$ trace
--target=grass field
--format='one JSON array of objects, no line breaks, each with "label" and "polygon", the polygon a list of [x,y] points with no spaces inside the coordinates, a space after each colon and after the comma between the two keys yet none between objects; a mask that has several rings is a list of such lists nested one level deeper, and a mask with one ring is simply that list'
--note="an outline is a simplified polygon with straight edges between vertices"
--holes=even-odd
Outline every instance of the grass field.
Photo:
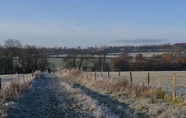
[{"label": "grass field", "polygon": [[[173,102],[172,95],[163,90],[164,88],[149,88],[142,85],[142,86],[134,82],[133,82],[132,86],[129,80],[129,72],[121,72],[121,77],[122,79],[118,80],[118,72],[110,72],[110,80],[107,76],[108,72],[103,72],[100,78],[101,73],[97,71],[97,76],[96,80],[93,73],[88,72],[88,75],[93,75],[87,77],[87,73],[77,70],[70,70],[63,69],[58,75],[58,77],[75,87],[79,89],[87,95],[92,97],[92,99],[96,99],[98,103],[102,106],[106,107],[119,118],[130,116],[132,118],[136,117],[143,118],[141,117],[147,118],[145,117],[156,118],[167,118],[171,117],[180,118],[186,118],[186,106],[185,101],[186,99],[176,95],[176,100]],[[172,83],[174,72],[177,76],[177,81],[178,85],[185,85],[185,71],[154,71],[150,72],[151,76],[150,84],[157,84],[157,81],[160,81],[162,87],[165,85],[171,85]],[[141,83],[146,82],[147,70],[142,72],[132,72],[133,80]],[[169,87],[171,90],[172,92],[172,87]],[[180,91],[176,91],[176,93]],[[185,92],[184,95],[185,97]]]},{"label": "grass field", "polygon": [[[142,83],[146,84],[147,82],[147,73],[150,73],[150,84],[153,85],[158,85],[156,84],[160,83],[160,86],[172,86],[172,82],[174,75],[175,74],[176,74],[177,80],[177,87],[184,87],[185,89],[186,85],[186,71],[132,71],[132,77],[134,82],[137,82],[142,84]],[[123,78],[128,79],[129,81],[130,77],[130,72],[120,72],[120,77]],[[118,72],[110,72],[110,78],[118,79],[119,77]],[[102,72],[103,79],[104,78],[108,78],[108,72]],[[97,77],[101,77],[101,72],[98,72],[96,73]],[[88,71],[89,75],[92,73],[92,76],[96,75],[95,74],[95,72],[89,72]]]},{"label": "grass field", "polygon": [[56,67],[63,67],[64,65],[63,59],[61,58],[48,58],[49,63],[53,63]]},{"label": "grass field", "polygon": [[[7,118],[7,114],[9,110],[11,105],[12,105],[20,99],[22,98],[23,94],[31,88],[31,84],[35,79],[35,77],[30,74],[11,74],[7,75],[0,75],[1,81],[1,86],[2,84],[0,91],[0,118]],[[36,71],[35,74],[35,76],[40,76],[40,71]]]},{"label": "grass field", "polygon": [[[137,82],[143,83],[147,83],[147,73],[150,73],[150,84],[154,84],[153,85],[158,83],[159,81],[160,85],[168,86],[170,86],[172,85],[173,75],[176,74],[177,78],[177,86],[184,87],[186,87],[186,71],[132,71],[133,80]],[[55,64],[57,66],[55,67],[60,67],[64,66],[64,63],[62,59],[58,58],[48,58],[48,61]],[[130,75],[129,72],[121,72],[120,74],[121,78],[123,78],[130,79]],[[110,72],[110,77],[113,78],[118,78],[118,72]],[[103,72],[102,74],[104,78],[108,77],[108,72]],[[98,77],[101,76],[101,72],[97,72],[97,75]],[[94,75],[94,72],[92,72],[92,75]],[[90,72],[89,73],[90,75]]]},{"label": "grass field", "polygon": [[[150,73],[150,84],[154,84],[153,85],[160,83],[160,85],[169,86],[173,85],[172,84],[173,76],[175,73],[177,77],[177,86],[182,87],[186,87],[186,71],[132,71],[133,80],[137,82],[144,83],[146,84],[147,82],[147,73]],[[55,64],[57,66],[55,67],[60,67],[64,66],[64,63],[62,59],[58,58],[48,58],[48,61]],[[121,78],[123,78],[130,79],[130,75],[129,72],[121,72],[120,74]],[[113,78],[118,78],[118,72],[110,72],[110,77]],[[108,76],[108,72],[103,72],[102,74],[104,78],[107,78]],[[101,72],[97,72],[97,76],[99,77],[101,76]],[[94,72],[92,72],[92,75],[94,75]],[[89,73],[90,75],[90,72]]]},{"label": "grass field", "polygon": [[132,52],[127,54],[130,56],[133,56],[134,57],[138,54],[143,54],[144,57],[152,57],[154,55],[161,55],[166,52]]},{"label": "grass field", "polygon": [[[47,58],[49,63],[53,63],[56,67],[64,67],[65,65],[64,60],[63,62],[63,58]],[[86,61],[84,61],[84,65],[92,67],[90,66],[94,66],[92,64]],[[105,60],[108,62],[109,62],[109,59]]]},{"label": "grass field", "polygon": [[[62,58],[48,58],[48,62],[51,63],[52,63],[57,67],[65,67],[65,64]],[[88,63],[85,62],[87,66]]]},{"label": "grass field", "polygon": [[[89,72],[87,73],[83,71],[73,69],[69,70],[67,69],[63,69],[59,70],[55,73],[47,74],[49,73],[43,73],[40,79],[38,78],[33,81],[33,79],[27,83],[21,82],[21,85],[16,83],[16,81],[9,86],[0,92],[1,103],[5,103],[9,105],[11,113],[7,109],[2,109],[4,104],[0,104],[0,115],[2,114],[7,116],[18,117],[23,117],[29,116],[36,117],[40,114],[39,116],[44,117],[50,116],[51,117],[64,117],[68,115],[70,117],[81,117],[112,118],[144,118],[148,117],[153,118],[167,118],[171,117],[180,118],[186,118],[186,98],[184,97],[177,96],[175,101],[172,100],[172,96],[161,88],[153,88],[138,84],[135,82],[146,83],[147,77],[147,73],[150,73],[150,84],[157,84],[158,80],[163,88],[164,85],[171,86],[174,73],[177,75],[177,84],[185,86],[185,71],[150,71],[132,72],[133,80],[132,85],[129,80],[130,80],[129,72],[120,72],[120,79],[118,79],[118,72],[110,72],[110,78],[107,78],[108,72],[103,72],[101,77],[101,72],[97,72],[97,79],[94,78],[94,72]],[[4,96],[12,101],[11,102],[4,101]],[[20,97],[23,95],[21,93],[24,93],[26,97]],[[4,75],[3,77],[9,77]],[[13,101],[14,99],[19,101]],[[180,91],[176,91],[176,93]],[[16,94],[19,92],[20,94]],[[184,92],[184,96],[186,95]]]}]

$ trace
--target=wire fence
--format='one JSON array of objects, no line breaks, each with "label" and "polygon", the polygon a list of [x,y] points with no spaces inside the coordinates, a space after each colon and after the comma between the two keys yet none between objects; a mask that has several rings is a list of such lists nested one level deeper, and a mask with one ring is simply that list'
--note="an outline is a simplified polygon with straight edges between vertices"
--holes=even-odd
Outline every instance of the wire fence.
[{"label": "wire fence", "polygon": [[130,71],[120,72],[100,72],[102,71],[98,72],[94,71],[96,72],[86,72],[88,76],[91,76],[95,78],[96,79],[101,78],[99,77],[106,79],[112,79],[118,81],[116,80],[122,79],[126,79],[130,82],[135,84],[148,86],[152,88],[161,88],[167,92],[168,94],[173,95],[175,94],[175,96],[184,97],[186,96],[186,71],[136,71],[128,72]]},{"label": "wire fence", "polygon": [[0,89],[4,88],[9,85],[10,85],[11,82],[16,82],[23,83],[33,80],[35,78],[33,74],[34,73],[29,73],[31,74],[18,74],[4,75],[0,75]]}]

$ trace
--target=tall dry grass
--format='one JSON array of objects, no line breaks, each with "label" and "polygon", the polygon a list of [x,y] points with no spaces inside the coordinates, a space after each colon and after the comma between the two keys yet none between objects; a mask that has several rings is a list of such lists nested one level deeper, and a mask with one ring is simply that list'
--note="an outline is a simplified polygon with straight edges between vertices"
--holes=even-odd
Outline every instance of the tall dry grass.
[{"label": "tall dry grass", "polygon": [[69,83],[77,83],[79,84],[87,87],[90,88],[102,90],[110,94],[116,94],[120,96],[123,95],[127,98],[134,97],[138,98],[139,97],[150,97],[154,99],[159,98],[157,99],[165,98],[163,97],[158,97],[156,96],[161,96],[161,93],[163,94],[162,96],[164,96],[163,90],[159,91],[155,89],[151,89],[147,86],[139,84],[134,82],[131,84],[132,83],[128,80],[124,78],[116,79],[109,78],[105,78],[99,77],[95,79],[95,77],[93,76],[88,75],[84,72],[80,70],[71,69],[71,70],[64,69],[58,73],[64,77],[63,80]]},{"label": "tall dry grass", "polygon": [[4,86],[3,87],[0,91],[0,116],[5,117],[6,117],[7,113],[7,112],[9,109],[11,105],[12,104],[16,101],[20,99],[24,93],[30,89],[31,85],[32,82],[35,78],[40,77],[41,73],[38,71],[37,71],[34,73],[34,77],[32,74],[28,74],[22,75],[20,78],[18,75],[15,77],[14,78],[12,77],[9,83]]}]

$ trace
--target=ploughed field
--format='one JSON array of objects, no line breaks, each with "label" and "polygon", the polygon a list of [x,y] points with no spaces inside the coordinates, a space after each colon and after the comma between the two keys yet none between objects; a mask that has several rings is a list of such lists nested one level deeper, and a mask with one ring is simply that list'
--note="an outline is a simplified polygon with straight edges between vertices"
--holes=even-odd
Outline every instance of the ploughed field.
[{"label": "ploughed field", "polygon": [[164,87],[168,86],[171,87],[174,73],[177,75],[177,82],[178,88],[185,88],[185,77],[184,71],[180,72],[174,71],[154,72],[150,72],[150,83],[151,87],[149,89],[146,85],[147,81],[147,72],[132,72],[133,81],[131,86],[130,80],[130,76],[129,72],[120,72],[120,80],[118,76],[118,72],[110,72],[110,78],[108,78],[108,72],[103,72],[101,78],[101,72],[96,72],[96,79],[94,72],[85,72],[77,70],[69,70],[63,69],[54,74],[50,74],[44,73],[44,76],[33,81],[29,91],[23,94],[23,95],[19,100],[11,101],[11,104],[8,105],[7,116],[5,116],[10,118],[29,117],[42,117],[49,118],[53,117],[57,118],[122,118],[163,117],[175,117],[186,118],[186,103],[185,99],[179,97],[173,102],[170,96],[164,92],[164,88],[160,89],[160,87]]}]

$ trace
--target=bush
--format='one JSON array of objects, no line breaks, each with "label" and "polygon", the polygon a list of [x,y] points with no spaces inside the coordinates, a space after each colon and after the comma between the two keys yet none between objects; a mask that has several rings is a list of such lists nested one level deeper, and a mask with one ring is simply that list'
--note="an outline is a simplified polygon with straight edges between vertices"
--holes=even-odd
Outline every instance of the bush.
[{"label": "bush", "polygon": [[166,95],[165,90],[164,92],[161,88],[157,88],[159,89],[156,89],[155,94],[156,99],[164,99],[165,95]]}]

